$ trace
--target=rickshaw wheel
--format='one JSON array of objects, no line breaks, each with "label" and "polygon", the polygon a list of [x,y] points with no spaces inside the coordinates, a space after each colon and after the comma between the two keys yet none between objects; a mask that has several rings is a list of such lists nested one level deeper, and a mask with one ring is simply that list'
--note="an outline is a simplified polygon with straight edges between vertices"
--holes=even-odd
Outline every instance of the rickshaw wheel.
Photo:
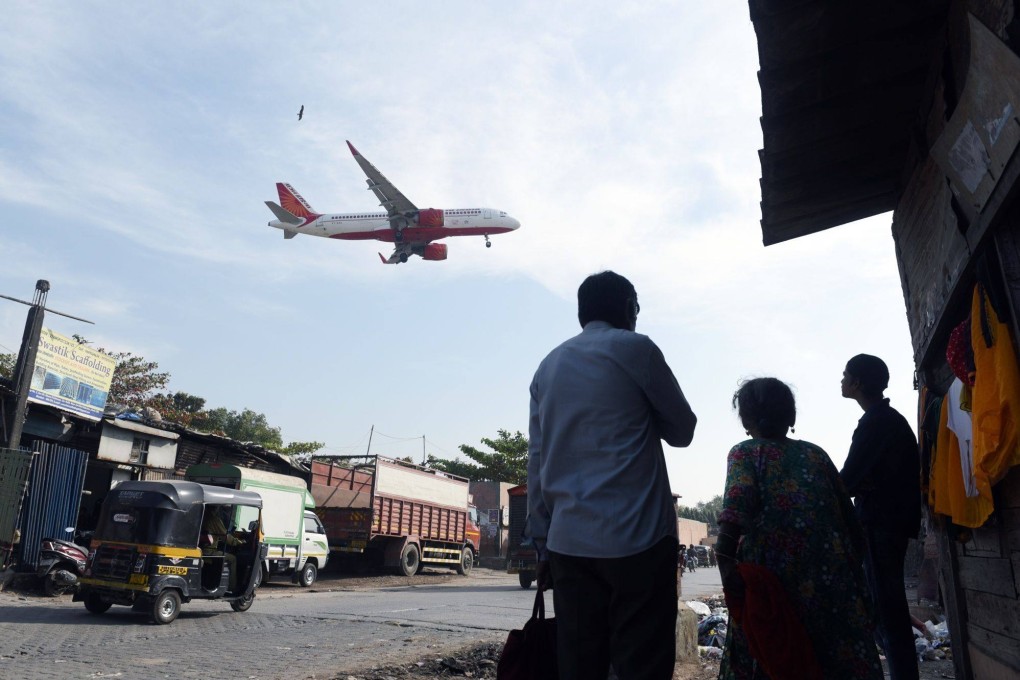
[{"label": "rickshaw wheel", "polygon": [[176,619],[180,611],[181,599],[176,590],[170,589],[162,591],[155,599],[152,605],[151,612],[153,621],[158,624],[163,625],[168,624]]},{"label": "rickshaw wheel", "polygon": [[237,612],[246,612],[252,605],[255,598],[254,592],[250,595],[231,602],[230,604],[233,610]]},{"label": "rickshaw wheel", "polygon": [[101,615],[111,608],[112,603],[103,599],[99,594],[93,592],[86,595],[84,599],[85,608],[91,613],[97,615]]},{"label": "rickshaw wheel", "polygon": [[519,572],[519,584],[522,589],[529,589],[532,584],[534,579],[534,575],[532,572],[524,571],[523,570]]}]

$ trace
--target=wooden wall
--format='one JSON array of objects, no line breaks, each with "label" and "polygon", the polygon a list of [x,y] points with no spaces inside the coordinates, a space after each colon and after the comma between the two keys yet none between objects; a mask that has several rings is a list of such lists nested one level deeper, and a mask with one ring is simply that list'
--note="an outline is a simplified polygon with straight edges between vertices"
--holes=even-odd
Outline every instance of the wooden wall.
[{"label": "wooden wall", "polygon": [[[976,227],[955,203],[944,173],[928,153],[949,119],[965,80],[960,71],[967,68],[965,46],[953,42],[963,33],[959,28],[969,11],[1005,41],[1020,28],[1014,0],[961,0],[953,4],[948,46],[942,57],[945,65],[932,91],[931,108],[918,130],[916,161],[910,171],[894,217],[893,230],[916,364],[923,384],[941,394],[946,385],[945,347],[949,331],[967,314],[974,277],[974,257],[986,251],[995,255],[1012,302],[1014,339],[1020,339],[1020,185],[1001,204],[993,221]],[[985,526],[967,533],[943,520],[939,534],[940,585],[950,623],[958,680],[1020,678],[1020,468],[1015,468],[993,490],[996,510]]]}]

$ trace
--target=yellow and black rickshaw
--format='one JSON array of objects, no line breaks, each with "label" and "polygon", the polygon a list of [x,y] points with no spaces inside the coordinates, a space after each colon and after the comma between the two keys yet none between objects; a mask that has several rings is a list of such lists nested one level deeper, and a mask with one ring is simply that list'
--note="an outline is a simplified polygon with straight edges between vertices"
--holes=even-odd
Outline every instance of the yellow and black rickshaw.
[{"label": "yellow and black rickshaw", "polygon": [[127,481],[114,486],[104,502],[96,531],[92,538],[85,572],[75,597],[93,614],[103,614],[113,605],[126,605],[149,613],[156,624],[168,624],[176,618],[182,604],[194,599],[225,599],[235,611],[244,612],[251,608],[261,576],[261,565],[267,554],[262,538],[262,498],[256,493],[181,481]]}]

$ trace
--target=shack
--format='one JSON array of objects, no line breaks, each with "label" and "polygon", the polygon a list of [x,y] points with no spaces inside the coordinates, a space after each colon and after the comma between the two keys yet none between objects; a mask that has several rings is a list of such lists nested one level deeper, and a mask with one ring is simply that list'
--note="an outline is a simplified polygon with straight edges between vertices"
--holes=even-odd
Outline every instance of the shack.
[{"label": "shack", "polygon": [[[758,44],[762,101],[761,202],[763,243],[768,246],[893,210],[890,248],[895,248],[917,376],[919,420],[927,524],[938,539],[939,585],[950,626],[957,679],[1013,677],[1020,673],[1020,455],[1017,436],[1020,402],[1016,352],[1020,314],[1020,202],[1018,198],[1020,123],[1020,18],[1016,0],[973,0],[914,2],[803,0],[796,2],[750,0],[749,6]],[[958,399],[946,396],[957,379],[974,393],[974,438],[962,441],[946,432],[943,409]]]}]

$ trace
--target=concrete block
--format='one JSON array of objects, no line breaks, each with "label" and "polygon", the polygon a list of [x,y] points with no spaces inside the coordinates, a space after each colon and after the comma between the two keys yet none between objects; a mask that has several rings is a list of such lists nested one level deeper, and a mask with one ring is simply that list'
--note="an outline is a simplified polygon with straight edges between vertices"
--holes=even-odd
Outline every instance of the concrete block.
[{"label": "concrete block", "polygon": [[698,615],[681,600],[678,604],[678,611],[676,623],[676,658],[678,662],[698,659]]}]

